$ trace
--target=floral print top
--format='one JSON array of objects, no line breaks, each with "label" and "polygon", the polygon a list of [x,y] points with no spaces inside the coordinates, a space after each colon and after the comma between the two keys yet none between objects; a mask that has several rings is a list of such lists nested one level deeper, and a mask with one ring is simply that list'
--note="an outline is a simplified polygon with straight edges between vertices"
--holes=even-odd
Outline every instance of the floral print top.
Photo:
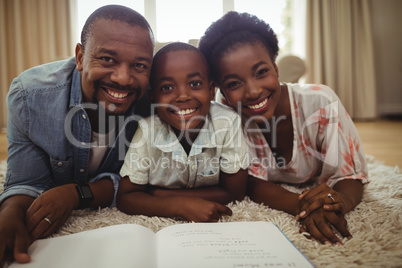
[{"label": "floral print top", "polygon": [[[356,129],[349,115],[332,89],[324,85],[312,85],[286,84],[289,92],[293,130],[293,148],[291,160],[287,163],[279,157],[275,157],[269,147],[263,134],[263,130],[247,132],[245,128],[245,134],[248,138],[251,163],[249,167],[249,174],[259,179],[296,184],[307,183],[325,183],[332,188],[339,181],[345,179],[357,179],[364,183],[368,183],[368,171],[362,146]],[[257,127],[252,123],[246,122],[252,128]],[[274,129],[271,124],[271,130]]]}]

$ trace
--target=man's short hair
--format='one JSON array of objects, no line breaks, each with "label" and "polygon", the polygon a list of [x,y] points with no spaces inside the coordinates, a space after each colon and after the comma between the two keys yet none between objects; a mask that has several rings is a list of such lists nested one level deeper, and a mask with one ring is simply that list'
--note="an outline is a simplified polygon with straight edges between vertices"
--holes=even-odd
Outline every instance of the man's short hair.
[{"label": "man's short hair", "polygon": [[149,24],[145,18],[141,14],[134,10],[130,8],[124,6],[118,5],[107,5],[97,9],[89,16],[84,25],[81,34],[81,44],[84,51],[86,44],[92,33],[92,27],[94,22],[98,19],[114,20],[126,23],[132,26],[139,26],[149,31],[152,42],[154,45],[154,37],[153,32]]}]

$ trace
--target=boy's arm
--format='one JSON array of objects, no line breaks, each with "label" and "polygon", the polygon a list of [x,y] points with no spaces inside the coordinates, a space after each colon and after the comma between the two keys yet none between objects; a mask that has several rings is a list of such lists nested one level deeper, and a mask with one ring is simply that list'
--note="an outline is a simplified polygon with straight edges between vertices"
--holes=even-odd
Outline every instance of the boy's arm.
[{"label": "boy's arm", "polygon": [[215,186],[209,186],[200,188],[192,189],[174,189],[156,188],[151,188],[148,192],[152,195],[156,197],[183,196],[203,198],[203,199],[215,202],[222,204],[226,204],[236,200],[242,200],[246,193],[247,185],[247,181],[248,171],[246,170],[240,169],[237,173],[233,174],[229,174],[222,172],[220,174],[220,184]]},{"label": "boy's arm", "polygon": [[231,215],[231,210],[227,207],[220,204],[192,196],[172,196],[164,197],[152,196],[146,192],[147,185],[140,185],[132,183],[128,177],[121,178],[116,200],[117,206],[122,212],[133,215],[134,214],[140,214],[150,216],[175,217],[181,217],[189,221],[203,222],[216,221],[223,215]]}]

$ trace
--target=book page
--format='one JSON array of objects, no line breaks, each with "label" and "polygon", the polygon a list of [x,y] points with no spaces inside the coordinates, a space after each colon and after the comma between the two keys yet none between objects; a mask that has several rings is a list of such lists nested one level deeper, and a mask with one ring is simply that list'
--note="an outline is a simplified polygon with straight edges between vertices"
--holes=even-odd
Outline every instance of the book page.
[{"label": "book page", "polygon": [[228,267],[232,268],[259,267],[314,267],[307,259],[287,238],[273,223],[267,222],[228,222],[226,223],[194,223],[174,225],[163,229],[156,234],[158,263],[157,268],[163,268],[172,267],[179,268],[181,267],[186,268],[190,267],[194,268],[217,267],[221,268]]},{"label": "book page", "polygon": [[131,224],[125,224],[123,225],[116,225],[59,237],[44,239],[35,241],[30,247],[28,252],[31,257],[31,262],[27,264],[12,263],[9,267],[14,268],[20,267],[29,268],[58,267],[56,268],[86,268],[90,267],[103,268],[120,267],[118,268],[139,267],[156,267],[155,254],[155,235],[153,231],[143,226]]}]

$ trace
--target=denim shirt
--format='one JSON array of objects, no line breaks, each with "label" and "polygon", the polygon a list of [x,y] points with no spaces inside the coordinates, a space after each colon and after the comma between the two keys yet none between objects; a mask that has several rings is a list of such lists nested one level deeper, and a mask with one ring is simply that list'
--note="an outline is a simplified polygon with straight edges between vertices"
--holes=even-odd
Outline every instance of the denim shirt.
[{"label": "denim shirt", "polygon": [[120,178],[118,174],[123,162],[125,154],[135,131],[139,120],[149,114],[149,103],[146,96],[136,104],[125,117],[119,119],[116,123],[116,138],[112,141],[96,173],[96,178],[88,178],[88,167],[91,137],[91,126],[82,99],[80,72],[76,68],[75,57],[67,60],[55,62],[35,67],[24,72],[12,81],[7,98],[8,117],[7,126],[8,149],[7,170],[4,191],[0,196],[0,204],[7,198],[14,195],[27,195],[35,198],[45,191],[53,187],[69,183],[95,181],[108,176],[112,179],[116,190]]}]

